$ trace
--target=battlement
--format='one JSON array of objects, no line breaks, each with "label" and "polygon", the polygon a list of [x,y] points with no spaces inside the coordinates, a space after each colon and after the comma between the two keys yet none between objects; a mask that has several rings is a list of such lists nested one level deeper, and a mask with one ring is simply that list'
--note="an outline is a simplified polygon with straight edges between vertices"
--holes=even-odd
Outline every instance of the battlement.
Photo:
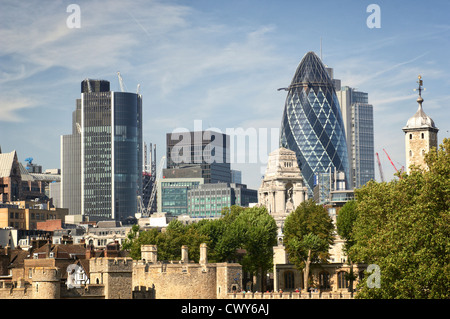
[{"label": "battlement", "polygon": [[188,247],[184,245],[181,248],[181,259],[176,261],[157,261],[157,247],[154,245],[145,245],[141,247],[142,259],[138,261],[133,262],[132,287],[139,287],[139,291],[133,291],[135,297],[149,296],[159,299],[184,298],[188,297],[201,299],[220,298],[224,298],[227,292],[236,291],[241,288],[242,269],[241,265],[232,263],[208,263],[207,254],[207,245],[203,243],[200,247],[200,263],[189,261],[188,251]]},{"label": "battlement", "polygon": [[133,262],[131,258],[123,257],[103,257],[99,258],[90,258],[90,273],[106,273],[119,272],[117,273],[126,272],[131,272],[132,270]]},{"label": "battlement", "polygon": [[61,273],[59,268],[55,267],[34,267],[32,270],[32,281],[35,282],[59,282],[61,278]]}]

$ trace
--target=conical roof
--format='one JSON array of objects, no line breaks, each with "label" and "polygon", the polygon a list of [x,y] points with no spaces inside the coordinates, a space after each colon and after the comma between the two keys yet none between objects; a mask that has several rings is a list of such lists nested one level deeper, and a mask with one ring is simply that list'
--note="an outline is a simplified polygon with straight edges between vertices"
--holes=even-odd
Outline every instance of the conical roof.
[{"label": "conical roof", "polygon": [[324,65],[321,60],[314,52],[310,51],[311,52],[306,53],[299,65],[293,78],[291,85],[308,83],[315,84],[332,84],[332,80],[331,80],[327,71]]}]

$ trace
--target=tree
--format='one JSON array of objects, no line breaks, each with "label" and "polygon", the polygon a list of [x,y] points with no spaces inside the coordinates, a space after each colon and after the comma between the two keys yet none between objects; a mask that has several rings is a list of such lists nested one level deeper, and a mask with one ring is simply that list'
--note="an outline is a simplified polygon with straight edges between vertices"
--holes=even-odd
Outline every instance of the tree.
[{"label": "tree", "polygon": [[354,244],[353,231],[354,224],[357,218],[357,214],[356,207],[357,203],[354,199],[346,203],[339,211],[337,217],[336,224],[337,232],[341,238],[345,240],[344,249],[346,254]]},{"label": "tree", "polygon": [[261,284],[261,289],[265,290],[265,275],[269,269],[273,267],[273,248],[276,244],[277,228],[275,220],[268,212],[265,207],[242,208],[242,210],[230,226],[230,234],[235,238],[239,238],[239,247],[245,249],[246,253],[241,262],[244,270],[254,274],[260,274]]},{"label": "tree", "polygon": [[356,277],[353,271],[353,262],[349,255],[349,252],[351,248],[355,243],[353,232],[354,225],[358,215],[356,208],[357,204],[356,200],[351,200],[346,203],[339,211],[337,216],[336,225],[338,235],[344,240],[344,251],[347,255],[351,266],[350,272],[347,276],[350,283],[351,290],[353,291],[353,283]]},{"label": "tree", "polygon": [[367,276],[358,286],[357,298],[450,298],[450,265],[449,261],[450,251],[450,139],[445,139],[438,151],[430,151],[425,158],[428,169],[422,170],[414,166],[409,175],[402,174],[400,180],[387,183],[371,182],[356,192],[357,205],[356,210],[358,215],[351,235],[355,242],[349,252],[355,262],[374,264],[380,268],[380,288],[370,288]]},{"label": "tree", "polygon": [[333,243],[333,234],[334,226],[332,221],[328,214],[327,210],[310,199],[310,200],[301,203],[294,212],[293,212],[286,218],[284,226],[284,241],[290,261],[294,263],[299,270],[303,270],[304,276],[305,289],[309,289],[309,277],[310,267],[312,263],[323,262],[327,262],[329,246]]}]

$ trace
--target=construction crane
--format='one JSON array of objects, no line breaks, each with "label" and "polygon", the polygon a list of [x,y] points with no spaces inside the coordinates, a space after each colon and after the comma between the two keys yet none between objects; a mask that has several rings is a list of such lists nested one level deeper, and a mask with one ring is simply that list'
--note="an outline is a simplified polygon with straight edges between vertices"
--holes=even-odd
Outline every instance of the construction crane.
[{"label": "construction crane", "polygon": [[157,184],[162,174],[163,166],[167,157],[163,156],[159,164],[158,176],[156,177],[152,187],[152,190],[151,195],[146,208],[144,205],[143,200],[141,196],[137,197],[138,208],[138,212],[136,215],[137,218],[145,217],[149,217],[152,212],[152,207],[156,196]]},{"label": "construction crane", "polygon": [[384,148],[383,150],[386,154],[390,162],[396,171],[397,173],[398,171],[398,169],[396,167],[388,154]]},{"label": "construction crane", "polygon": [[384,178],[381,164],[378,153],[376,153],[378,165],[380,174],[381,181],[384,182]]},{"label": "construction crane", "polygon": [[140,94],[140,84],[137,85],[137,90],[136,94]]},{"label": "construction crane", "polygon": [[164,163],[165,163],[166,157],[167,156],[163,156],[160,161],[159,166],[158,175],[157,175],[154,183],[153,184],[152,191],[149,202],[147,206],[146,212],[150,215],[152,206],[155,198],[156,193],[157,185],[161,177]]},{"label": "construction crane", "polygon": [[125,90],[123,80],[121,75],[120,72],[117,72],[118,77],[119,81],[119,85],[120,85],[121,92],[125,92]]},{"label": "construction crane", "polygon": [[[402,173],[404,168],[402,165],[402,167],[399,172],[399,170],[398,170],[393,162],[385,149],[382,150],[386,153],[386,154],[390,162],[394,168],[396,172],[401,174]],[[400,179],[401,177],[401,176],[400,174]]]}]

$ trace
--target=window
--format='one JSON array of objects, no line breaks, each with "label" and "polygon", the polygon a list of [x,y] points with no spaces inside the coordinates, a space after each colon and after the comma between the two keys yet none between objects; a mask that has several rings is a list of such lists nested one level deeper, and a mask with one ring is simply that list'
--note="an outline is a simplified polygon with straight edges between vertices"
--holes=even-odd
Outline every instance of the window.
[{"label": "window", "polygon": [[421,138],[424,139],[424,133],[421,133]]},{"label": "window", "polygon": [[321,289],[330,289],[330,275],[328,272],[324,271],[319,274],[319,284]]},{"label": "window", "polygon": [[286,271],[284,274],[285,289],[293,289],[295,288],[294,281],[294,273],[291,271]]},{"label": "window", "polygon": [[348,288],[348,284],[347,273],[348,272],[342,271],[338,273],[338,287],[339,289],[343,289]]},{"label": "window", "polygon": [[410,141],[412,138],[412,134],[410,134],[409,137]]}]

